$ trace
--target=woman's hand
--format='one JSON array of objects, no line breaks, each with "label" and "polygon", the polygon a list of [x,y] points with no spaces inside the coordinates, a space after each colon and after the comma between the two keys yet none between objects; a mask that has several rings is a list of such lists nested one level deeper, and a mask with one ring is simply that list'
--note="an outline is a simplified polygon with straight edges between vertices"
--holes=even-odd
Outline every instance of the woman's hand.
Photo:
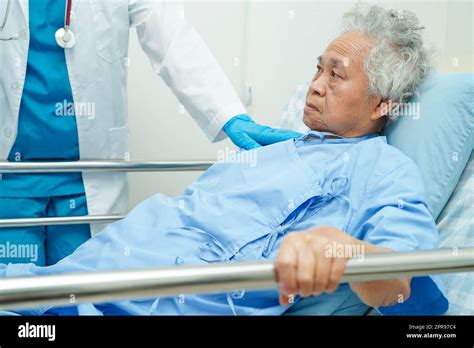
[{"label": "woman's hand", "polygon": [[[379,247],[356,239],[334,227],[320,227],[302,232],[295,232],[288,235],[283,241],[275,263],[280,290],[280,304],[285,305],[291,304],[295,295],[307,297],[324,293],[333,293],[338,287],[349,259],[356,256],[363,257],[365,253],[384,252],[390,252],[390,249]],[[386,280],[362,282],[350,284],[352,289],[364,303],[374,307],[395,304],[400,297],[405,300],[409,297],[410,289],[410,279],[396,279],[394,280]]]}]

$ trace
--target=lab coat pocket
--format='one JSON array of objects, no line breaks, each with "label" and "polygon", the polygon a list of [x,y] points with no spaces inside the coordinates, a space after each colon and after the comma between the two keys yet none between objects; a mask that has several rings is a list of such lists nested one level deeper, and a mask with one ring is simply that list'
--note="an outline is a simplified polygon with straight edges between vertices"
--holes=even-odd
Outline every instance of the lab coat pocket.
[{"label": "lab coat pocket", "polygon": [[91,10],[92,22],[94,29],[96,51],[99,57],[110,64],[121,60],[125,60],[128,49],[129,35],[129,19],[128,4],[127,0],[89,0]]},{"label": "lab coat pocket", "polygon": [[110,148],[109,153],[111,159],[124,160],[128,160],[129,156],[128,147],[129,140],[128,142],[128,125],[124,125],[126,126],[115,128],[111,128],[109,131],[109,144]]}]

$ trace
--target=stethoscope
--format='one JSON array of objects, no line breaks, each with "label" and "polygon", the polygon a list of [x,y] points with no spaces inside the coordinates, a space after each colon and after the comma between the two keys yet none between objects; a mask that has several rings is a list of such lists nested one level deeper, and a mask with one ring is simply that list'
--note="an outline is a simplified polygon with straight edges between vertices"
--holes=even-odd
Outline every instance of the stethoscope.
[{"label": "stethoscope", "polygon": [[74,47],[76,43],[76,38],[74,32],[70,28],[71,12],[72,4],[72,0],[67,0],[66,8],[65,21],[64,27],[57,30],[55,34],[56,41],[59,46],[65,49],[69,49]]},{"label": "stethoscope", "polygon": [[[64,49],[68,49],[73,48],[76,44],[76,37],[74,33],[70,27],[71,18],[72,0],[67,0],[66,9],[65,20],[64,27],[57,30],[55,34],[55,38],[58,45]],[[3,20],[0,26],[0,32],[4,30],[10,13],[11,5],[11,0],[7,0],[7,5],[5,15]],[[11,40],[16,38],[8,38],[7,40]]]}]

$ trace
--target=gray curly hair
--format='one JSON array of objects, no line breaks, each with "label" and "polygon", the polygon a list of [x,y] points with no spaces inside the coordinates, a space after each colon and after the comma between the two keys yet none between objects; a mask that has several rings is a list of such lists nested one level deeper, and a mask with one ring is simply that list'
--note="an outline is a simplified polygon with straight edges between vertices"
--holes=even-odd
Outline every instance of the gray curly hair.
[{"label": "gray curly hair", "polygon": [[421,32],[423,28],[419,23],[417,16],[412,12],[404,10],[385,9],[377,5],[358,4],[353,8],[344,14],[342,23],[344,32],[361,32],[369,36],[376,43],[363,63],[368,79],[368,95],[377,95],[395,102],[402,103],[419,93],[419,88],[424,79],[434,70],[432,60],[432,50],[425,47]]}]

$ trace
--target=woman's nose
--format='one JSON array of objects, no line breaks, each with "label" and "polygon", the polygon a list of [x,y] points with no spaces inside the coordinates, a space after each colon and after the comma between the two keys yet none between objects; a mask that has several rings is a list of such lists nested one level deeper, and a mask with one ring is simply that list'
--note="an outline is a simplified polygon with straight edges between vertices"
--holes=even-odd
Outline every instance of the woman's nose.
[{"label": "woman's nose", "polygon": [[310,89],[311,94],[317,94],[317,95],[322,97],[325,95],[325,91],[324,78],[320,76],[311,82]]}]

